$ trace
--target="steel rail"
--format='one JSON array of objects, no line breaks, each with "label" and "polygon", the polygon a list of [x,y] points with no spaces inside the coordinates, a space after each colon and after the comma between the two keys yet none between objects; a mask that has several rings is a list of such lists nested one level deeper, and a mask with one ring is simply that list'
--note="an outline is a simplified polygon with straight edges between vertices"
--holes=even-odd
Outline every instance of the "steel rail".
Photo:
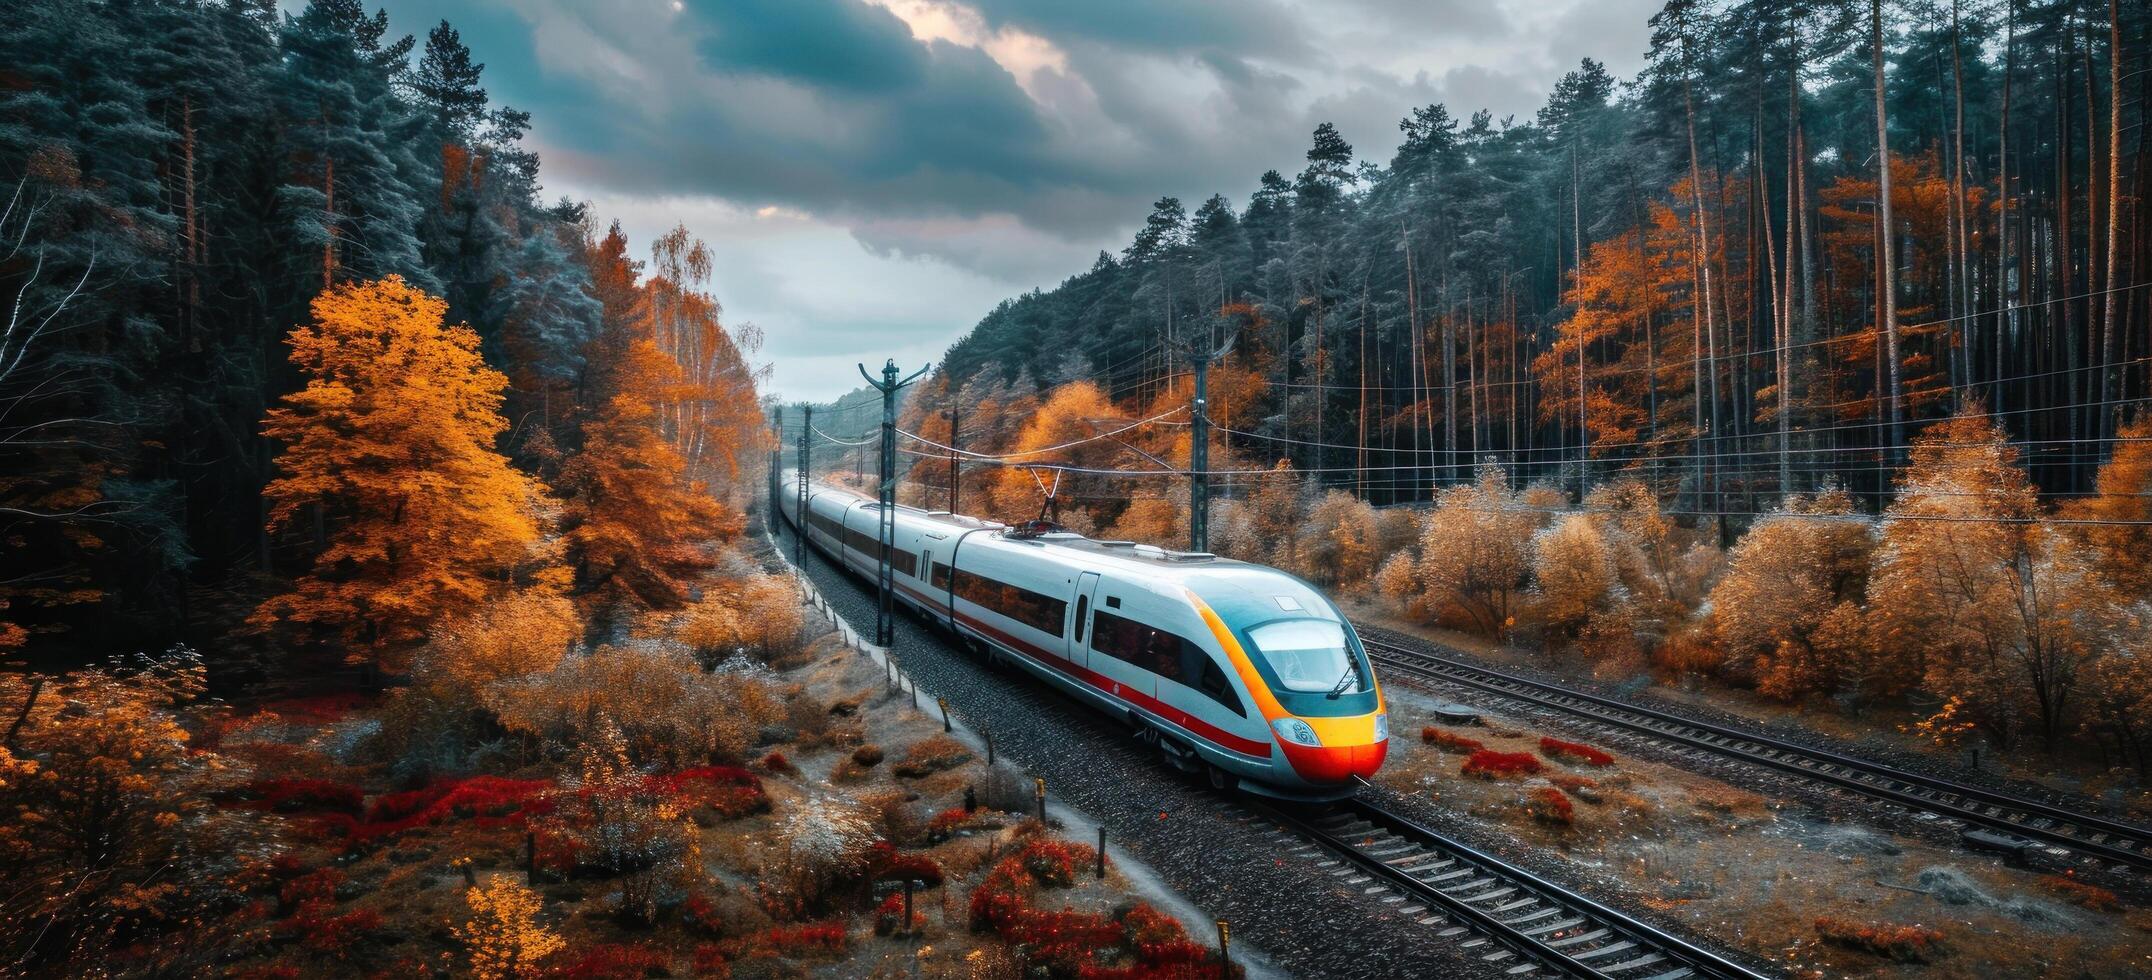
[{"label": "steel rail", "polygon": [[1780,770],[1808,780],[1825,783],[1922,812],[1930,812],[2136,870],[2152,870],[2152,830],[1992,790],[1891,767],[1884,764],[1642,706],[1375,639],[1361,631],[1362,642],[1377,663],[1410,676],[1452,682],[1510,698],[1547,707],[1733,759]]},{"label": "steel rail", "polygon": [[[1250,805],[1294,834],[1315,842],[1382,884],[1368,890],[1391,889],[1425,904],[1401,909],[1426,925],[1475,934],[1464,946],[1514,976],[1541,972],[1565,977],[1625,980],[1681,980],[1698,977],[1719,980],[1759,980],[1766,975],[1462,843],[1362,795],[1308,814],[1251,800]],[[1480,953],[1475,947],[1490,944],[1495,948]]]}]

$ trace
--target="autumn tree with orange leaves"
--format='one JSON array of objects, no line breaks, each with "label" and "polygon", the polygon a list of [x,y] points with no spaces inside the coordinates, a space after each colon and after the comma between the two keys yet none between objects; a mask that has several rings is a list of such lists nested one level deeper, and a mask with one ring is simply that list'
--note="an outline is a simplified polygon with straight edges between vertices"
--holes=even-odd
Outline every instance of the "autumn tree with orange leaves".
[{"label": "autumn tree with orange leaves", "polygon": [[581,450],[569,460],[560,480],[568,496],[562,521],[578,591],[603,612],[625,603],[642,608],[677,608],[689,594],[686,576],[709,565],[702,546],[708,539],[737,533],[745,519],[690,480],[686,459],[661,428],[682,378],[679,364],[659,347],[647,299],[636,282],[639,264],[626,257],[626,238],[616,223],[603,238],[587,244],[594,292],[603,307],[602,327],[591,345]]},{"label": "autumn tree with orange leaves", "polygon": [[1890,669],[1882,680],[1900,690],[1922,678],[1930,691],[1964,696],[1970,716],[2008,746],[2027,733],[2040,736],[2051,748],[2063,735],[2088,674],[2110,648],[2123,622],[2123,610],[2111,586],[2097,573],[2091,552],[2040,517],[2036,494],[2004,432],[1976,409],[1967,409],[1917,437],[1903,488],[1884,517],[1874,571],[1868,589],[1872,632]]},{"label": "autumn tree with orange leaves", "polygon": [[276,461],[282,474],[265,489],[273,529],[314,529],[320,543],[309,570],[257,609],[251,620],[256,626],[286,628],[309,640],[338,643],[353,659],[393,664],[437,622],[464,612],[545,568],[543,485],[517,471],[495,447],[507,424],[499,412],[506,378],[480,360],[478,335],[465,326],[443,324],[444,303],[392,276],[380,281],[340,285],[312,301],[313,321],[290,332],[291,359],[308,381],[265,418],[264,434],[284,447]]},{"label": "autumn tree with orange leaves", "polygon": [[2095,495],[2067,506],[2066,516],[2085,522],[2068,527],[2096,553],[2101,568],[2127,596],[2152,600],[2152,413],[2122,427],[2117,433],[2111,458],[2098,470]]}]

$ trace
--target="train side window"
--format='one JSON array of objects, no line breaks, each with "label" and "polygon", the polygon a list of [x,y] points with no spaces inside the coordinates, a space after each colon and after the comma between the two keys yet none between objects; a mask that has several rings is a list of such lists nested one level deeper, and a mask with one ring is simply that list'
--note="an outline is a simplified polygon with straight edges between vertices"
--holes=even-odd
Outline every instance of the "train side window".
[{"label": "train side window", "polygon": [[1121,607],[1121,602],[1118,597],[1108,596],[1105,601],[1106,608],[1113,608],[1117,609]]},{"label": "train side window", "polygon": [[1193,677],[1189,672],[1195,659],[1206,656],[1199,647],[1177,634],[1099,610],[1092,617],[1092,648],[1167,680],[1189,684]]},{"label": "train side window", "polygon": [[1074,628],[1074,642],[1080,645],[1084,641],[1088,610],[1088,596],[1079,596],[1076,610]]},{"label": "train side window", "polygon": [[931,586],[940,589],[949,588],[950,570],[947,563],[932,563],[931,570]]},{"label": "train side window", "polygon": [[1201,682],[1198,689],[1204,694],[1242,717],[1246,716],[1245,710],[1217,664],[1206,656],[1202,666]]},{"label": "train side window", "polygon": [[1066,635],[1064,619],[1068,608],[1066,601],[973,573],[960,570],[954,573],[955,593],[962,598],[1057,638]]}]

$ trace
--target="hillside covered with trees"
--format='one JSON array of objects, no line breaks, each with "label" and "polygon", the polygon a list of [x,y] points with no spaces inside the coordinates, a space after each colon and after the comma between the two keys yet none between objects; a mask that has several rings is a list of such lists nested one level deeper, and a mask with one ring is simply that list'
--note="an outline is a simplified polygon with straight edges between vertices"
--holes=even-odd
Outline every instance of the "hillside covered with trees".
[{"label": "hillside covered with trees", "polygon": [[1676,0],[1655,16],[1649,68],[1624,81],[1589,59],[1561,78],[1532,120],[1438,104],[1409,108],[1389,161],[1358,158],[1347,133],[1319,125],[1302,162],[1261,173],[1243,198],[1161,199],[1128,246],[1058,286],[1004,301],[947,354],[944,401],[1018,397],[1084,378],[1119,403],[1148,402],[1188,370],[1176,343],[1238,338],[1229,366],[1247,375],[1248,393],[1231,405],[1232,444],[1380,502],[1428,498],[1437,486],[1464,482],[1487,456],[1572,492],[1618,470],[1642,472],[1690,513],[1750,515],[1778,496],[1837,482],[1871,503],[1890,487],[1917,427],[1978,404],[2007,427],[2047,495],[2085,493],[2118,425],[2148,394],[2147,200],[2138,190],[2147,145],[2141,109],[2152,72],[2140,71],[2152,17],[2139,5],[2070,0],[1749,3]]}]

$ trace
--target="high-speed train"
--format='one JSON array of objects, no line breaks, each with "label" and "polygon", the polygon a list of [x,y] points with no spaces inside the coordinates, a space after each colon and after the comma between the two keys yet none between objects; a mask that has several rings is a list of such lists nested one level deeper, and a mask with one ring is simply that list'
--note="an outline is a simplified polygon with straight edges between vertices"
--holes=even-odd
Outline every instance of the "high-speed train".
[{"label": "high-speed train", "polygon": [[[898,506],[891,559],[895,599],[958,635],[991,659],[1005,660],[1118,717],[1181,768],[1207,773],[1213,785],[1292,799],[1330,799],[1349,795],[1381,766],[1389,746],[1385,699],[1355,632],[1330,599],[1294,576],[1265,566],[1123,541],[1096,540],[1050,527],[1014,527],[955,514]],[[812,482],[802,523],[796,494],[780,493],[779,512],[819,550],[857,574],[873,578],[878,568],[880,508],[878,500]]]}]

